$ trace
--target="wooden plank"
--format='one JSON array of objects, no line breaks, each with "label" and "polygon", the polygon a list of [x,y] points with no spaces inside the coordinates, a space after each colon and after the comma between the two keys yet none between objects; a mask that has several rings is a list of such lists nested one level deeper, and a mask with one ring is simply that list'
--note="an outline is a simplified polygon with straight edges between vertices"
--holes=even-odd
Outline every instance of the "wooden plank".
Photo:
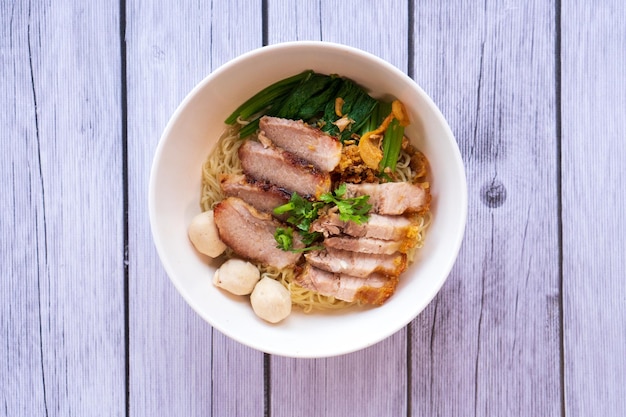
[{"label": "wooden plank", "polygon": [[355,353],[326,359],[289,359],[273,356],[271,362],[271,416],[294,416],[303,414],[315,416],[407,416],[407,400],[406,331],[401,331],[371,347]]},{"label": "wooden plank", "polygon": [[0,8],[0,106],[0,154],[0,188],[3,200],[0,222],[3,239],[1,247],[0,330],[3,340],[0,350],[4,363],[0,371],[1,401],[0,416],[58,415],[75,416],[119,416],[125,413],[125,383],[122,173],[120,115],[118,9],[105,3],[74,4],[65,0],[53,3],[3,2]]},{"label": "wooden plank", "polygon": [[[406,331],[404,329],[382,342],[365,350],[334,358],[312,360],[271,357],[271,416],[287,416],[300,415],[304,409],[307,414],[319,416],[338,416],[357,415],[361,416],[406,415],[407,401]],[[274,43],[295,40],[320,40],[336,42],[356,47],[380,56],[403,70],[407,71],[408,30],[407,1],[394,1],[386,3],[385,7],[359,2],[338,3],[330,1],[312,2],[269,1],[268,6],[268,43]],[[346,24],[345,16],[349,16],[352,22],[363,22],[363,27],[385,28],[383,30],[354,30],[360,25]]]},{"label": "wooden plank", "polygon": [[341,43],[373,53],[406,72],[408,61],[407,47],[408,41],[408,1],[396,0],[385,2],[384,8],[373,0],[336,3],[332,1],[316,1],[308,0],[295,2],[286,0],[268,0],[268,40],[270,44],[289,41],[316,40]]},{"label": "wooden plank", "polygon": [[45,270],[39,268],[39,250],[44,251],[43,213],[42,182],[40,170],[36,117],[34,107],[33,85],[30,75],[33,68],[29,58],[29,13],[27,5],[11,5],[3,3],[0,16],[0,40],[1,50],[10,52],[0,55],[0,70],[3,76],[0,80],[0,105],[5,111],[0,112],[0,149],[4,157],[0,159],[0,184],[3,201],[1,206],[0,229],[4,239],[0,246],[2,278],[0,285],[0,332],[5,342],[0,347],[0,354],[7,364],[0,369],[0,386],[7,387],[2,389],[3,416],[18,415],[42,415],[48,407],[43,364],[44,346],[43,335],[40,329],[41,318],[40,301],[40,281],[46,279]]},{"label": "wooden plank", "polygon": [[561,138],[563,226],[563,281],[565,408],[567,416],[606,415],[626,415],[626,279],[626,221],[624,217],[626,202],[623,191],[626,155],[626,120],[623,113],[626,108],[626,3],[614,0],[590,4],[575,2],[561,8],[562,133]]},{"label": "wooden plank", "polygon": [[128,131],[130,320],[130,415],[135,416],[178,415],[184,416],[217,415],[253,416],[263,414],[263,354],[238,344],[215,331],[192,311],[177,292],[164,271],[152,244],[146,197],[152,158],[159,138],[171,114],[189,91],[212,70],[233,57],[261,45],[261,2],[219,2],[181,3],[174,7],[168,2],[127,1]]},{"label": "wooden plank", "polygon": [[559,282],[557,159],[557,144],[555,58],[555,6],[553,2],[535,1],[517,4],[489,1],[482,3],[452,2],[441,8],[440,2],[415,2],[415,78],[439,105],[450,124],[462,151],[468,180],[469,207],[465,241],[452,274],[435,300],[414,323],[412,338],[412,415],[561,415],[560,367]]}]

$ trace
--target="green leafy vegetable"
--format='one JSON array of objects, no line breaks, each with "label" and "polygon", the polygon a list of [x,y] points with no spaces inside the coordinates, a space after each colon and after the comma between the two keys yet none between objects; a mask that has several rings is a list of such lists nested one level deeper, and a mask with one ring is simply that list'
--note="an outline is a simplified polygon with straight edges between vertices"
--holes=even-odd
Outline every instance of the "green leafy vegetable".
[{"label": "green leafy vegetable", "polygon": [[323,116],[321,120],[322,130],[334,136],[337,136],[343,142],[351,137],[352,133],[357,132],[360,128],[367,120],[377,104],[377,100],[368,95],[364,90],[352,81],[344,78],[342,84],[336,94],[336,97],[341,97],[344,101],[342,109],[342,114],[352,120],[352,124],[340,132],[339,128],[333,123],[341,118],[335,113],[335,100],[329,101],[326,105]]},{"label": "green leafy vegetable", "polygon": [[[311,117],[302,117],[300,109],[318,95],[322,95],[324,97],[328,97],[328,95],[323,94],[332,83],[334,77],[318,74],[314,74],[309,79],[294,88],[291,93],[276,112],[270,112],[277,117],[292,119],[296,118],[303,119],[307,119]],[[318,109],[314,108],[313,113],[317,113]],[[309,114],[312,112],[309,109]]]},{"label": "green leafy vegetable", "polygon": [[250,122],[241,128],[239,132],[240,138],[244,138],[256,132],[259,125],[259,119],[264,115],[276,116],[281,110],[294,91],[300,86],[307,83],[315,74],[312,70],[308,70],[301,73],[277,82],[262,90],[244,103],[224,121],[228,124],[234,124],[238,117],[244,120],[248,120]]},{"label": "green leafy vegetable", "polygon": [[[277,82],[260,91],[237,108],[224,122],[231,125],[239,118],[250,122],[240,129],[239,134],[240,138],[244,138],[252,134],[258,129],[260,116],[266,115],[296,120],[302,120],[310,124],[317,124],[326,132],[334,136],[338,136],[342,142],[347,139],[361,127],[369,118],[378,101],[371,97],[362,88],[349,79],[340,77],[336,75],[325,75],[308,70]],[[342,112],[351,122],[341,130],[333,123],[341,118],[335,112],[335,100],[339,97],[344,101]]]},{"label": "green leafy vegetable", "polygon": [[298,74],[281,80],[267,87],[256,94],[241,105],[225,120],[225,123],[230,125],[234,124],[238,117],[246,119],[275,104],[277,100],[288,94],[298,85],[309,78],[314,73],[311,69]]},{"label": "green leafy vegetable", "polygon": [[309,120],[321,114],[324,110],[327,104],[331,101],[334,103],[337,91],[343,82],[341,78],[330,76],[331,80],[327,88],[317,95],[312,97],[299,108],[299,117],[303,120]]}]

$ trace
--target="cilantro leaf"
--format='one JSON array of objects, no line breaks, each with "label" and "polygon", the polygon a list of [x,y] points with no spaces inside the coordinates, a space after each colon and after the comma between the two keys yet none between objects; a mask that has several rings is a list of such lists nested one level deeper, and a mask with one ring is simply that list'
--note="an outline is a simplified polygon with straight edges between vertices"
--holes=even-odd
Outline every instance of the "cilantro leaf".
[{"label": "cilantro leaf", "polygon": [[[303,198],[296,193],[293,193],[289,202],[274,209],[274,214],[283,214],[288,213],[287,223],[295,227],[300,235],[306,248],[302,249],[293,249],[293,243],[283,250],[299,251],[319,249],[319,246],[309,247],[322,237],[321,233],[309,231],[312,223],[319,217],[318,210],[324,206],[324,202],[311,202]],[[276,240],[285,238],[275,236]],[[294,229],[290,228],[292,233]],[[281,245],[279,241],[279,249]]]},{"label": "cilantro leaf", "polygon": [[[289,202],[274,209],[274,214],[290,214],[286,221],[292,227],[284,228],[277,228],[274,236],[279,248],[286,251],[299,252],[322,249],[324,246],[314,245],[321,240],[323,236],[320,232],[310,232],[311,225],[319,216],[319,210],[326,206],[334,206],[338,208],[340,220],[345,222],[352,221],[358,224],[366,222],[369,218],[368,214],[372,206],[368,203],[369,195],[349,198],[343,198],[348,188],[344,182],[334,191],[322,194],[319,201],[312,202],[305,199],[296,193],[292,194]],[[293,248],[293,233],[295,229],[301,237],[305,247],[301,249]]]},{"label": "cilantro leaf", "polygon": [[319,198],[327,204],[333,204],[338,208],[340,220],[345,222],[350,221],[360,224],[366,222],[369,218],[368,214],[372,206],[368,202],[370,196],[367,195],[349,198],[343,198],[346,192],[347,188],[345,183],[343,183],[333,192],[324,194]]}]

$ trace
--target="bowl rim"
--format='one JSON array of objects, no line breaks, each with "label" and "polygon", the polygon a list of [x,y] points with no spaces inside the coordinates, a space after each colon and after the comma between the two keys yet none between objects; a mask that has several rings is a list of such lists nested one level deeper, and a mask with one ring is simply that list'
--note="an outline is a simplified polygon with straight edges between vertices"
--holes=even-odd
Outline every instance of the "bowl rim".
[{"label": "bowl rim", "polygon": [[[306,40],[283,42],[257,48],[243,53],[223,64],[208,74],[189,91],[170,117],[160,137],[153,157],[148,186],[148,204],[149,218],[153,241],[162,265],[174,286],[192,309],[210,325],[233,340],[260,351],[275,355],[296,358],[320,358],[338,356],[361,350],[380,342],[399,331],[416,318],[437,295],[448,278],[457,259],[464,237],[466,227],[468,210],[467,181],[462,156],[455,137],[448,123],[439,108],[418,83],[389,62],[367,51],[335,42]],[[235,335],[228,327],[214,321],[204,313],[192,299],[180,280],[174,278],[177,274],[168,260],[161,236],[157,233],[156,192],[155,179],[166,141],[174,128],[176,122],[192,100],[213,80],[234,67],[260,54],[282,51],[287,51],[293,48],[331,48],[339,51],[358,55],[373,62],[412,85],[433,112],[439,124],[451,140],[455,165],[459,165],[460,185],[457,198],[460,202],[459,213],[459,229],[447,247],[450,254],[447,265],[441,269],[446,272],[437,284],[435,289],[424,302],[403,320],[398,320],[386,329],[379,332],[365,344],[339,347],[332,351],[313,353],[306,351],[294,352],[280,349],[275,346],[243,340]]]}]

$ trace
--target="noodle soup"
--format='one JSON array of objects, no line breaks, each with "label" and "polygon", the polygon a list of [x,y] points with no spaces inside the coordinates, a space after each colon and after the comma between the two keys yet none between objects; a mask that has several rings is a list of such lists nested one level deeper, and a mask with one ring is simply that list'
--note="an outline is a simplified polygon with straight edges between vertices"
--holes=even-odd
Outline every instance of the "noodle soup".
[{"label": "noodle soup", "polygon": [[[280,111],[273,107],[277,101],[288,101],[296,89],[301,94],[305,83],[301,81],[281,98],[272,97],[272,104],[258,105],[260,95],[271,94],[272,88],[286,81],[281,81],[261,91],[246,102],[258,106],[248,111],[245,103],[226,120],[229,124],[202,166],[202,190],[199,203],[203,212],[211,211],[233,193],[224,189],[223,178],[236,178],[250,186],[262,183],[266,191],[269,186],[266,178],[257,178],[243,168],[240,157],[241,147],[246,141],[260,142],[265,147],[283,149],[266,136],[268,123],[286,126],[287,134],[308,135],[306,139],[315,141],[319,135],[326,135],[337,141],[337,162],[327,174],[330,186],[329,198],[340,203],[335,206],[325,206],[318,195],[295,196],[318,210],[312,220],[318,222],[334,210],[339,212],[344,202],[353,202],[344,196],[336,197],[331,193],[348,184],[355,186],[369,184],[370,188],[378,185],[403,183],[408,184],[409,193],[418,193],[418,201],[409,201],[406,208],[378,207],[390,198],[387,190],[374,197],[374,206],[359,218],[343,221],[346,225],[355,220],[362,220],[367,226],[370,214],[380,221],[401,219],[409,222],[396,239],[366,231],[349,234],[350,226],[338,233],[312,232],[313,224],[307,224],[307,230],[287,216],[281,217],[266,207],[257,209],[275,215],[290,233],[314,234],[313,242],[309,242],[308,247],[284,249],[306,253],[295,264],[280,268],[229,248],[223,258],[247,258],[259,268],[261,278],[267,277],[279,282],[289,291],[292,304],[307,312],[338,309],[360,304],[382,304],[392,295],[403,270],[415,261],[415,253],[424,245],[427,229],[431,221],[428,159],[404,135],[404,127],[411,123],[401,101],[377,101],[352,81],[336,75],[327,76],[310,71],[311,80],[339,84],[345,79],[350,88],[359,88],[359,94],[337,86],[331,94],[322,89],[300,101],[303,106],[321,95],[327,96],[315,111],[309,108],[305,119],[297,112]],[[307,264],[311,254],[320,250],[342,255],[356,253],[360,264],[364,264],[363,257],[394,257],[391,262],[402,263],[401,268],[367,270],[358,277],[351,276],[351,269],[343,271],[319,262],[313,267]],[[319,289],[309,283],[304,285],[301,277],[304,269],[315,268],[316,273],[321,264],[323,277],[333,280],[332,289]],[[317,151],[317,142],[310,142],[300,158],[315,169],[314,163],[306,160],[309,151]],[[356,105],[364,101],[358,94],[367,95],[372,108],[365,112]],[[361,286],[352,292],[339,288],[343,285],[342,281]],[[398,200],[407,200],[406,189],[396,193]],[[332,242],[340,248],[326,249],[325,242]],[[293,119],[281,118],[271,115],[288,113]],[[297,145],[286,142],[284,146],[294,147],[294,152],[298,152]],[[367,194],[359,197],[363,202],[373,198]],[[355,121],[350,116],[357,113],[362,120]],[[293,196],[294,192],[283,188],[286,194]],[[370,282],[365,280],[373,275],[376,279]],[[388,130],[397,129],[394,137]],[[301,76],[297,74],[286,80]],[[298,120],[297,124],[287,120]],[[333,234],[335,239],[327,240]]]}]

